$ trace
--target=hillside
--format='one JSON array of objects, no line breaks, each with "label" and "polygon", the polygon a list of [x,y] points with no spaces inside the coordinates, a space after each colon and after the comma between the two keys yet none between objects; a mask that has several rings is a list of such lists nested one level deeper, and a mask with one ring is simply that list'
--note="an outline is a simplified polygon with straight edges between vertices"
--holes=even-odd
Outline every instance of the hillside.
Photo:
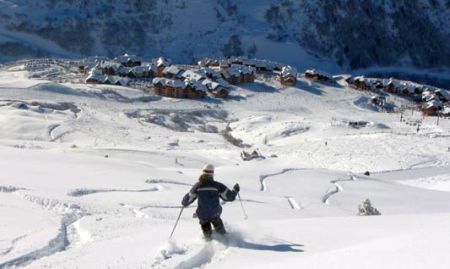
[{"label": "hillside", "polygon": [[447,0],[371,1],[348,0],[330,1],[295,1],[291,0],[277,1],[273,0],[251,1],[225,0],[201,1],[173,0],[158,1],[90,0],[45,0],[41,1],[19,0],[1,0],[0,5],[0,58],[4,61],[27,57],[41,57],[45,56],[68,57],[95,55],[113,56],[127,52],[149,58],[161,55],[174,59],[181,63],[190,63],[203,57],[218,56],[243,55],[280,61],[300,68],[317,67],[330,71],[345,69],[361,69],[373,67],[400,67],[420,69],[434,69],[445,68],[447,75],[450,61],[450,5]]},{"label": "hillside", "polygon": [[[164,97],[146,89],[108,84],[86,84],[75,62],[48,60],[21,61],[5,65],[0,71],[0,174],[0,268],[243,268],[402,268],[449,268],[450,182],[449,119],[426,116],[416,110],[401,110],[415,105],[407,96],[385,92],[387,109],[379,109],[370,102],[373,92],[350,87],[344,74],[327,81],[312,81],[299,73],[293,86],[281,85],[275,72],[257,72],[253,82],[228,85],[229,95],[223,99],[209,94],[201,99],[184,99]],[[172,239],[168,238],[181,208],[181,198],[197,180],[202,168],[206,163],[214,164],[216,179],[230,187],[238,181],[241,186],[241,197],[247,220],[239,201],[223,204],[223,218],[229,233],[225,238],[215,236],[213,242],[205,243],[197,219],[193,217],[195,205],[185,209]],[[377,216],[360,216],[358,207],[368,198],[381,214]],[[260,152],[259,158],[243,160],[243,152]]]}]

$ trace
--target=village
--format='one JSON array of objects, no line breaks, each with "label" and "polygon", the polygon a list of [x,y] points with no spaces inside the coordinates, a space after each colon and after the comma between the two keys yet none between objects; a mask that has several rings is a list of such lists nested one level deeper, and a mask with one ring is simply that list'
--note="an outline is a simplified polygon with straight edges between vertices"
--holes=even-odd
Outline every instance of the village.
[{"label": "village", "polygon": [[[201,60],[195,65],[177,65],[162,57],[155,59],[150,62],[144,62],[134,55],[125,54],[110,60],[103,58],[88,58],[79,67],[80,71],[86,74],[85,82],[91,84],[105,84],[138,87],[151,91],[156,95],[174,98],[200,99],[209,95],[215,98],[227,98],[234,85],[254,82],[256,75],[262,74],[267,77],[272,77],[284,86],[291,87],[296,85],[297,79],[301,76],[314,82],[332,82],[336,79],[327,73],[312,69],[307,70],[301,75],[294,67],[271,61],[258,59],[250,59],[245,57],[207,58]],[[388,79],[366,78],[363,76],[349,77],[345,80],[349,87],[358,90],[371,92],[375,94],[371,99],[372,104],[383,108],[386,103],[386,93],[398,95],[417,103],[419,109],[427,116],[439,116],[446,117],[450,116],[450,94],[445,90],[408,81],[403,81],[392,78]]]},{"label": "village", "polygon": [[358,76],[356,77],[350,77],[346,79],[348,86],[354,89],[362,91],[367,91],[376,94],[371,100],[373,104],[383,106],[386,101],[386,93],[397,95],[405,98],[417,104],[417,109],[421,111],[424,116],[433,116],[450,117],[450,95],[447,90],[420,84],[408,81],[404,81],[391,78],[387,79],[367,78],[363,76]]},{"label": "village", "polygon": [[[426,116],[450,117],[450,95],[448,90],[443,89],[410,81],[401,80],[393,78],[386,79],[344,75],[334,76],[316,69],[309,69],[299,73],[294,67],[276,62],[260,59],[250,59],[246,57],[205,58],[192,65],[174,64],[169,60],[162,57],[146,62],[133,55],[125,54],[111,59],[104,57],[90,57],[80,60],[67,61],[53,59],[49,60],[42,59],[26,61],[26,69],[32,71],[34,78],[50,79],[57,77],[60,83],[77,81],[94,85],[98,84],[113,85],[135,88],[159,96],[173,98],[183,98],[199,100],[205,97],[227,99],[234,86],[266,79],[278,82],[281,88],[294,87],[299,79],[307,79],[312,83],[339,84],[358,91],[366,92],[371,95],[370,104],[379,108],[379,111],[392,112],[396,110],[386,101],[389,94],[404,98],[413,104],[412,108]],[[58,73],[54,66],[66,71]]]}]

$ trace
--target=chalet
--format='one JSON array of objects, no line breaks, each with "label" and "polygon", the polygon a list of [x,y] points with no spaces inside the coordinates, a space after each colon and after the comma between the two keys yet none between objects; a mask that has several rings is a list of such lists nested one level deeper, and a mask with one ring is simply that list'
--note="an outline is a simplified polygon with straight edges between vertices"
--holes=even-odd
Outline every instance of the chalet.
[{"label": "chalet", "polygon": [[225,59],[219,61],[219,65],[220,71],[224,72],[225,71],[230,67],[230,63]]},{"label": "chalet", "polygon": [[233,65],[243,65],[244,61],[248,58],[244,57],[230,57],[228,60],[228,61],[231,65],[235,64]]},{"label": "chalet", "polygon": [[438,89],[433,92],[438,96],[438,97],[440,101],[445,102],[449,102],[450,100],[450,96],[449,92],[443,89]]},{"label": "chalet", "polygon": [[203,72],[191,70],[187,70],[181,73],[181,78],[183,79],[187,79],[192,80],[201,81],[207,78],[207,75]]},{"label": "chalet", "polygon": [[204,68],[197,71],[198,73],[203,75],[206,77],[216,81],[223,78],[223,74],[227,72],[222,73],[219,71],[215,69],[211,68]]},{"label": "chalet", "polygon": [[96,84],[103,83],[105,77],[102,73],[102,71],[97,67],[99,66],[95,66],[89,73],[85,81],[85,83],[90,84]]},{"label": "chalet", "polygon": [[171,66],[167,66],[163,69],[162,74],[163,77],[173,79],[177,78],[181,78],[182,74],[184,71],[184,70],[174,65],[169,65]]},{"label": "chalet", "polygon": [[437,98],[437,97],[433,91],[431,90],[427,90],[422,93],[422,101],[424,102],[428,102]]},{"label": "chalet", "polygon": [[305,74],[305,78],[306,78],[313,81],[329,81],[331,80],[331,76],[325,73],[314,69],[309,69],[311,70],[306,70],[304,76]]},{"label": "chalet", "polygon": [[376,89],[376,90],[380,91],[384,89],[384,85],[382,81],[376,79],[372,81],[372,88]]},{"label": "chalet", "polygon": [[130,67],[120,66],[120,67],[117,72],[117,73],[119,76],[126,77],[130,75],[131,69]]},{"label": "chalet", "polygon": [[203,59],[199,61],[198,60],[198,65],[204,67],[216,66],[215,67],[219,66],[219,60],[217,59],[207,58],[205,58]]},{"label": "chalet", "polygon": [[120,86],[128,86],[130,81],[128,78],[121,77],[117,77],[114,84]]},{"label": "chalet", "polygon": [[155,95],[156,94],[162,96],[176,98],[186,98],[197,99],[205,97],[207,90],[206,86],[197,81],[187,81],[175,80],[164,78],[154,78],[152,82]]},{"label": "chalet", "polygon": [[103,74],[108,75],[117,75],[119,74],[119,70],[122,65],[118,63],[110,62],[108,63],[102,64],[102,67],[101,67]]},{"label": "chalet", "polygon": [[183,81],[179,80],[174,80],[162,78],[154,78],[152,82],[153,86],[154,92],[157,95],[175,98],[179,98],[183,96],[184,88],[185,86]]},{"label": "chalet", "polygon": [[166,67],[170,65],[169,61],[166,59],[162,57],[161,57],[156,60],[157,73],[156,76],[159,77],[163,77],[163,71]]},{"label": "chalet", "polygon": [[205,97],[208,90],[206,86],[200,82],[195,80],[187,80],[183,83],[185,83],[184,98],[195,99],[200,99]]},{"label": "chalet", "polygon": [[392,79],[389,79],[386,84],[384,90],[385,91],[391,93],[395,93],[393,94],[397,93],[397,91],[399,87],[399,83],[396,81]]},{"label": "chalet", "polygon": [[137,58],[136,55],[131,55],[125,54],[114,58],[114,61],[123,65],[123,66],[130,67],[140,66],[142,62],[142,61]]},{"label": "chalet", "polygon": [[241,65],[232,64],[226,71],[222,73],[222,76],[227,82],[231,84],[248,83],[253,82],[255,78],[255,68],[247,66]]},{"label": "chalet", "polygon": [[235,65],[234,65],[229,68],[229,69],[222,73],[224,79],[231,84],[238,84],[241,82],[240,73],[240,69]]},{"label": "chalet", "polygon": [[152,65],[140,65],[142,66],[138,66],[131,68],[130,72],[132,76],[129,77],[142,78],[149,78],[154,76],[156,72],[157,71],[156,66]]},{"label": "chalet", "polygon": [[414,86],[407,84],[403,84],[400,89],[400,93],[405,96],[412,96],[414,94],[415,90]]},{"label": "chalet", "polygon": [[224,99],[228,97],[229,91],[227,87],[220,83],[211,81],[212,80],[207,79],[202,82],[207,88],[209,93],[210,92],[214,97],[218,98],[222,98]]},{"label": "chalet", "polygon": [[373,104],[377,106],[384,107],[386,103],[386,97],[384,96],[373,96],[370,98],[370,102]]},{"label": "chalet", "polygon": [[367,79],[363,76],[356,76],[358,77],[354,77],[351,81],[350,86],[355,89],[362,90],[370,90],[371,88],[370,84],[369,84]]},{"label": "chalet", "polygon": [[438,100],[434,99],[430,101],[423,104],[422,107],[422,111],[424,115],[428,116],[432,116],[437,115],[438,111],[443,107],[441,102]]},{"label": "chalet", "polygon": [[297,81],[297,70],[294,68],[290,66],[284,66],[281,71],[280,76],[280,82],[282,85],[289,86],[295,86],[295,85]]},{"label": "chalet", "polygon": [[250,83],[254,82],[255,78],[255,74],[256,72],[255,68],[246,66],[242,66],[240,71],[241,77],[241,83]]}]

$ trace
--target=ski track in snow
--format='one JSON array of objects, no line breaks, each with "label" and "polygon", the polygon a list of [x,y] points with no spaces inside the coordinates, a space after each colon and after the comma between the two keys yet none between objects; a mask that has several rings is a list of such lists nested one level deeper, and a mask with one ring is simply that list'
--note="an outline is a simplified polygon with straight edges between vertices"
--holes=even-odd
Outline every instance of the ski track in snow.
[{"label": "ski track in snow", "polygon": [[79,197],[89,195],[100,193],[113,192],[153,192],[160,191],[164,189],[162,186],[156,186],[156,187],[148,189],[135,190],[119,189],[90,189],[84,188],[76,189],[72,191],[67,194],[69,196],[75,197]]},{"label": "ski track in snow", "polygon": [[13,186],[0,186],[0,192],[7,193],[11,193],[21,190],[25,190],[24,188],[20,188]]},{"label": "ski track in snow", "polygon": [[[37,260],[66,250],[70,244],[68,237],[68,233],[69,226],[76,222],[88,213],[78,205],[51,199],[28,195],[23,195],[22,198],[41,207],[45,210],[49,210],[58,214],[63,214],[59,230],[56,236],[48,242],[45,246],[0,264],[0,269],[7,269],[25,266]],[[15,238],[16,242],[22,238]]]},{"label": "ski track in snow", "polygon": [[[169,241],[168,245],[161,249],[159,255],[155,260],[151,266],[151,268],[160,269],[164,268],[177,269],[183,269],[204,268],[215,260],[220,259],[224,255],[229,247],[228,245],[219,241],[213,240],[213,241],[197,244],[190,244],[190,247],[185,246],[181,247],[176,245],[176,243]],[[195,253],[190,253],[200,245],[204,245]],[[181,259],[185,256],[187,256],[183,261],[174,260],[176,257]]]},{"label": "ski track in snow", "polygon": [[287,196],[286,198],[288,202],[292,209],[297,210],[303,209],[302,208],[293,197]]},{"label": "ski track in snow", "polygon": [[301,169],[297,168],[286,168],[281,171],[276,173],[260,175],[259,178],[261,186],[260,190],[264,192],[267,191],[267,186],[265,182],[265,181],[267,178],[283,174],[292,171],[296,171]]},{"label": "ski track in snow", "polygon": [[352,176],[351,174],[349,179],[339,179],[330,181],[335,187],[335,189],[331,191],[328,191],[322,198],[322,202],[325,204],[329,204],[329,198],[334,195],[340,192],[343,192],[344,190],[344,189],[341,184],[338,183],[340,182],[351,181],[355,181],[356,179],[357,178],[353,175]]},{"label": "ski track in snow", "polygon": [[51,142],[53,142],[57,139],[54,134],[54,132],[59,126],[60,128],[60,124],[53,124],[49,126],[48,131],[48,135],[50,139]]},{"label": "ski track in snow", "polygon": [[211,241],[211,243],[206,244],[197,254],[190,258],[184,261],[183,261],[174,267],[172,268],[175,269],[184,269],[203,268],[212,261],[215,255],[216,250],[214,248]]},{"label": "ski track in snow", "polygon": [[145,182],[149,184],[170,184],[186,186],[191,186],[193,185],[189,184],[173,180],[169,179],[149,179],[145,181]]},{"label": "ski track in snow", "polygon": [[6,255],[10,253],[15,247],[15,246],[19,241],[27,236],[28,235],[24,235],[17,237],[12,240],[11,242],[11,246],[3,251],[1,253],[0,251],[0,255]]},{"label": "ski track in snow", "polygon": [[8,261],[0,264],[0,269],[15,268],[21,266],[26,266],[34,261],[54,254],[66,250],[70,243],[68,239],[68,226],[82,217],[75,214],[68,214],[63,217],[59,231],[55,238],[49,241],[47,245],[39,249],[35,250],[31,252]]}]

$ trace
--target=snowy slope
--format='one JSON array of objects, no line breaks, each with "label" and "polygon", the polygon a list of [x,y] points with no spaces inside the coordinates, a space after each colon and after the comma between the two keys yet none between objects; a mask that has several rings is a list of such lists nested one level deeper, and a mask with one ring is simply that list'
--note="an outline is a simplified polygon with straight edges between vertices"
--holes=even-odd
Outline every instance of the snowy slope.
[{"label": "snowy slope", "polygon": [[[435,117],[426,118],[419,134],[416,128],[399,121],[399,113],[381,113],[361,105],[361,100],[371,96],[337,84],[319,84],[300,79],[294,88],[281,87],[276,81],[260,77],[253,83],[234,88],[229,99],[224,101],[210,98],[200,101],[162,98],[130,88],[105,85],[66,84],[30,79],[21,66],[8,66],[0,72],[0,174],[0,268],[230,268],[300,268],[448,268],[450,260],[447,254],[450,240],[450,154],[447,150],[450,133],[450,121],[442,119],[437,127]],[[197,219],[191,217],[196,207],[192,206],[184,211],[172,242],[167,239],[180,210],[180,199],[196,181],[202,167],[206,162],[216,165],[216,178],[229,186],[239,181],[244,206],[249,218],[245,219],[239,202],[225,203],[223,217],[229,233],[228,238],[218,238],[210,243],[203,242]],[[218,132],[204,132],[215,128],[222,131],[228,124],[234,137],[259,150],[267,159],[245,162],[239,157],[242,149],[231,144]],[[369,198],[382,215],[369,217],[358,216],[358,205]],[[138,109],[144,115],[153,115],[165,120],[164,124],[158,125],[133,116]],[[345,122],[368,121],[368,127],[357,129],[348,127]],[[398,107],[408,101],[390,95],[387,99]],[[422,116],[417,113],[405,116],[411,121]],[[180,126],[180,119],[189,126]],[[432,186],[423,185],[432,179]],[[368,170],[371,176],[361,175]]]},{"label": "snowy slope", "polygon": [[414,67],[420,70],[425,68],[448,73],[450,59],[449,36],[449,5],[447,0],[374,1],[344,0],[334,1],[286,0],[282,1],[270,0],[249,1],[233,0],[190,1],[184,0],[149,1],[107,0],[44,0],[40,1],[22,0],[0,1],[0,61],[28,57],[90,55],[102,55],[113,56],[127,52],[150,58],[162,55],[187,64],[202,57],[215,56],[246,55],[280,61],[294,65],[301,69],[315,66],[332,71],[342,68],[358,69],[372,67]]}]

